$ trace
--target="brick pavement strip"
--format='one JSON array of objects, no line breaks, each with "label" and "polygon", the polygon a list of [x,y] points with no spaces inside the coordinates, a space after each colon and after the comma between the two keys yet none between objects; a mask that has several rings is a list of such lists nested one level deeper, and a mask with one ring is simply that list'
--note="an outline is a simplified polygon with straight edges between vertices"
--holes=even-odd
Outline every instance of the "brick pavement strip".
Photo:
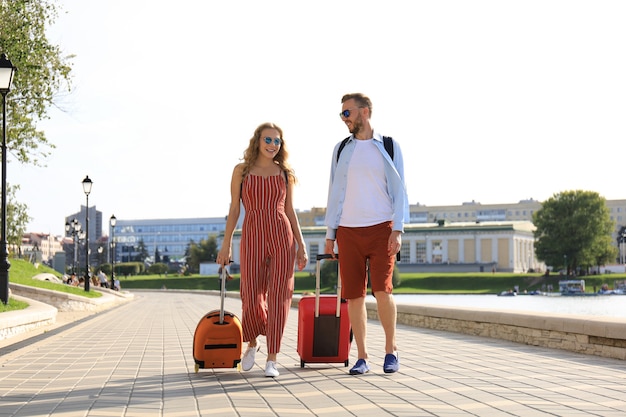
[{"label": "brick pavement strip", "polygon": [[[201,370],[195,374],[192,353],[193,332],[201,316],[219,304],[219,297],[198,293],[162,292],[137,292],[134,301],[43,333],[0,346],[0,417],[38,416],[125,417],[183,416],[408,416],[625,416],[626,365],[623,361],[517,344],[505,341],[403,326],[398,328],[401,368],[400,373],[389,375],[382,373],[383,350],[382,330],[377,321],[369,321],[369,338],[372,372],[359,377],[349,376],[343,364],[312,364],[302,368],[296,351],[297,331],[297,310],[292,308],[279,362],[280,377],[273,379],[263,377],[264,350],[258,353],[256,366],[250,372],[239,372],[235,369]],[[226,309],[240,314],[240,300],[227,298]],[[351,363],[355,360],[353,347]]]}]

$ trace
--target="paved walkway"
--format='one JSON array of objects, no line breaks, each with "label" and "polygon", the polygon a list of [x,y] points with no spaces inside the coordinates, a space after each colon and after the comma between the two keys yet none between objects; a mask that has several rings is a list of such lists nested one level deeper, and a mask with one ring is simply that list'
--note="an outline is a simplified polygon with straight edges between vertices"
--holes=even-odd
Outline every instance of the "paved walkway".
[{"label": "paved walkway", "polygon": [[[263,377],[264,351],[257,353],[257,365],[250,372],[239,372],[235,369],[205,370],[195,373],[192,352],[193,333],[200,316],[219,304],[219,298],[211,295],[165,291],[136,293],[135,300],[116,308],[52,330],[0,346],[0,416],[102,416],[334,416],[568,416],[626,416],[626,363],[621,361],[444,332],[400,326],[398,336],[400,346],[401,372],[389,375],[382,372],[382,330],[377,321],[369,322],[369,338],[372,372],[360,377],[350,376],[343,364],[311,364],[302,369],[296,350],[297,328],[297,310],[292,310],[279,361],[280,376],[275,379]],[[226,299],[226,308],[240,314],[239,299]],[[355,361],[353,346],[351,364]]]}]

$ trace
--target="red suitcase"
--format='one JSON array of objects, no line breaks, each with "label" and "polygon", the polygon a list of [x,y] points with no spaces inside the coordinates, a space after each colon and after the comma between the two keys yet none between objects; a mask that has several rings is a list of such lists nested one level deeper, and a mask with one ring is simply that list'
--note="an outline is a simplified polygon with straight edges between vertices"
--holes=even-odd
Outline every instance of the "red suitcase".
[{"label": "red suitcase", "polygon": [[221,304],[220,309],[211,311],[204,316],[199,322],[194,333],[193,348],[193,353],[195,364],[195,373],[201,368],[233,368],[237,367],[241,360],[242,348],[242,327],[239,318],[234,314],[224,310],[225,284],[228,275],[226,270],[223,266],[221,276],[221,289],[220,293],[221,299]]},{"label": "red suitcase", "polygon": [[338,273],[337,295],[320,295],[320,268],[322,259],[330,259],[331,255],[323,254],[317,256],[316,273],[316,291],[315,296],[303,296],[298,305],[298,340],[297,351],[301,359],[301,368],[307,363],[343,363],[346,367],[349,363],[349,357],[352,339],[352,333],[347,310],[347,301],[340,298],[341,290],[341,279]]}]

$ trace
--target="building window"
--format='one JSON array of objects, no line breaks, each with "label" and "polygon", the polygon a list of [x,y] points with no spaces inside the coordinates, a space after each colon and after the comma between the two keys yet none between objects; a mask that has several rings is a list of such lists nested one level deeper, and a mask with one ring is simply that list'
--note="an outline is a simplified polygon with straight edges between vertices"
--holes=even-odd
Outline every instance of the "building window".
[{"label": "building window", "polygon": [[432,241],[431,245],[432,251],[431,263],[438,264],[442,263],[443,261],[443,246],[441,241]]},{"label": "building window", "polygon": [[319,244],[315,243],[311,243],[309,246],[309,251],[308,249],[309,254],[309,258],[310,260],[314,260],[317,259],[317,255],[319,254]]},{"label": "building window", "polygon": [[410,261],[410,242],[403,242],[401,246],[400,255],[400,261],[403,262],[409,263]]},{"label": "building window", "polygon": [[426,263],[426,243],[424,242],[416,242],[416,263]]}]

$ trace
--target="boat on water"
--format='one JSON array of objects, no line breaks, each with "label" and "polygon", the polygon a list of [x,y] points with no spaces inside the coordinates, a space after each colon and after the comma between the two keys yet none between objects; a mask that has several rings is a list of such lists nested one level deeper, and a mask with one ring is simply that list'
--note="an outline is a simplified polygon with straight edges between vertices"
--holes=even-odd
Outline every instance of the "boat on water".
[{"label": "boat on water", "polygon": [[626,295],[626,280],[622,280],[624,281],[616,281],[615,280],[613,289],[609,289],[607,284],[603,284],[598,292],[599,295]]},{"label": "boat on water", "polygon": [[607,284],[603,284],[601,288],[598,292],[588,293],[585,292],[585,280],[563,280],[559,282],[559,293],[563,296],[587,296],[610,295],[626,295],[626,281],[616,281],[615,284],[614,289],[609,289]]},{"label": "boat on water", "polygon": [[585,280],[562,280],[558,282],[559,288],[559,293],[562,295],[586,295],[585,290]]},{"label": "boat on water", "polygon": [[615,281],[613,289],[609,289],[608,284],[603,284],[601,288],[598,292],[593,292],[587,293],[585,290],[585,280],[561,280],[559,283],[559,292],[543,292],[538,290],[534,290],[529,292],[525,291],[521,294],[517,288],[503,291],[496,295],[501,296],[536,295],[551,296],[589,296],[612,295],[626,295],[626,280],[620,281]]}]

